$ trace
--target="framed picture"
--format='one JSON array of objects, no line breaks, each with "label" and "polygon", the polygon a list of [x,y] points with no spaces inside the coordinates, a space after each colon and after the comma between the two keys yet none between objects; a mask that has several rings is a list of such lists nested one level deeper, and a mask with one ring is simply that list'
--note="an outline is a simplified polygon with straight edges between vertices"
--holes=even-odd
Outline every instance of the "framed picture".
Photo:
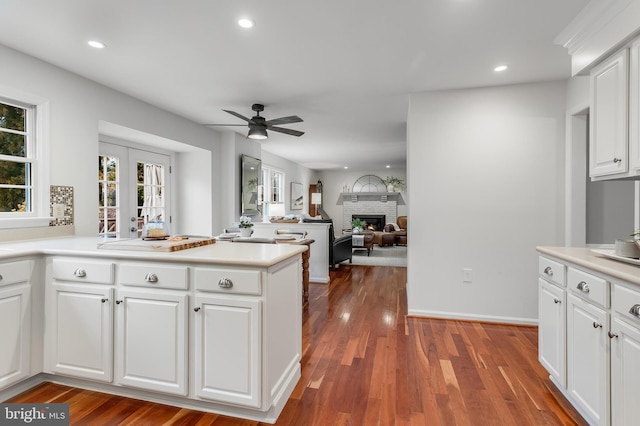
[{"label": "framed picture", "polygon": [[292,210],[302,210],[303,206],[303,186],[301,183],[291,182],[291,188],[290,195],[291,199],[290,208]]}]

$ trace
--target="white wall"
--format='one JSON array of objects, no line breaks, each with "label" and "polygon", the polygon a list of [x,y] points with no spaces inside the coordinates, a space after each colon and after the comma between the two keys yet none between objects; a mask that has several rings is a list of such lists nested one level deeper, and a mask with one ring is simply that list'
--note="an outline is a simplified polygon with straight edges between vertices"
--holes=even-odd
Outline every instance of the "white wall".
[{"label": "white wall", "polygon": [[[47,99],[50,107],[50,185],[74,186],[75,218],[75,231],[77,235],[97,235],[97,168],[99,123],[102,121],[138,131],[145,134],[203,149],[212,154],[198,162],[197,166],[208,169],[201,176],[200,197],[180,199],[182,210],[189,207],[198,208],[188,219],[203,222],[203,231],[219,225],[219,211],[212,201],[219,198],[219,179],[215,171],[219,169],[220,143],[219,133],[56,67],[16,51],[0,45],[0,56],[2,63],[0,70],[0,96],[5,88]],[[180,219],[176,218],[175,229],[182,229]],[[47,234],[48,229],[43,228],[42,233]],[[180,170],[176,170],[179,179]]]},{"label": "white wall", "polygon": [[[409,209],[408,300],[410,314],[532,323],[537,322],[537,245],[557,245],[562,239],[558,191],[562,191],[564,152],[565,91],[564,82],[545,83],[425,93],[412,95],[408,123],[408,179],[411,184]],[[463,268],[472,269],[472,283],[463,283]]]},{"label": "white wall", "polygon": [[[285,206],[286,214],[290,214],[301,215],[309,212],[309,201],[308,196],[310,183],[316,183],[317,180],[312,180],[314,173],[312,170],[273,154],[262,149],[262,157],[263,165],[267,165],[272,167],[285,173]],[[291,210],[290,206],[291,182],[301,183],[303,187],[303,206],[302,210]]]}]

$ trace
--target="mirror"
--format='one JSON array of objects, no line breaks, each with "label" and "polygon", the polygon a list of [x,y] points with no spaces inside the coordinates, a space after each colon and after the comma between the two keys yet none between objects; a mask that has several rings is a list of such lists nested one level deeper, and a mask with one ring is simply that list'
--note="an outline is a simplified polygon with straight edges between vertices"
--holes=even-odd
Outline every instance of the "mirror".
[{"label": "mirror", "polygon": [[262,199],[261,168],[261,160],[246,155],[242,155],[241,164],[241,215],[252,216],[261,214]]}]

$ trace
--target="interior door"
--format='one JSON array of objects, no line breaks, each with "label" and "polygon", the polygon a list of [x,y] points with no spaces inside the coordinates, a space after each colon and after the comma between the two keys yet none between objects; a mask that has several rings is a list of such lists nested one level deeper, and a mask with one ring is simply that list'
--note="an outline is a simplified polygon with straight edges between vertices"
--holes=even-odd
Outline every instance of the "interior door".
[{"label": "interior door", "polygon": [[100,142],[99,178],[99,236],[109,237],[136,238],[141,236],[143,225],[150,220],[159,220],[171,223],[170,200],[170,172],[171,158],[169,154],[161,153],[109,143]]}]

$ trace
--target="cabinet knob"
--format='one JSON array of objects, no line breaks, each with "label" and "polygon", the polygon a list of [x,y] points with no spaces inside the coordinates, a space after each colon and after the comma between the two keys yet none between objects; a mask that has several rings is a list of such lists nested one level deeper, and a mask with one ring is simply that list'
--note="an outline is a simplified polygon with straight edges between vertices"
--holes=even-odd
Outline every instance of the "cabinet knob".
[{"label": "cabinet knob", "polygon": [[73,273],[73,274],[75,277],[79,277],[81,278],[86,277],[86,272],[85,270],[81,268],[77,268]]},{"label": "cabinet knob", "polygon": [[123,300],[116,300],[116,304],[120,304],[123,303]]},{"label": "cabinet knob", "polygon": [[544,269],[544,273],[548,275],[549,276],[553,276],[553,271],[551,267],[549,266]]},{"label": "cabinet knob", "polygon": [[103,303],[105,303],[109,300],[106,298],[102,298],[101,301]]},{"label": "cabinet knob", "polygon": [[222,278],[218,283],[219,287],[224,288],[231,288],[233,287],[233,283],[231,279],[227,278]]},{"label": "cabinet knob", "polygon": [[147,282],[154,283],[158,282],[158,278],[156,274],[152,273],[147,273],[144,278],[144,281]]},{"label": "cabinet knob", "polygon": [[580,281],[582,282],[579,282],[576,288],[579,290],[580,290],[585,293],[589,293],[590,289],[589,290],[589,285],[584,281]]},{"label": "cabinet knob", "polygon": [[199,307],[194,307],[194,312],[199,312],[201,308]]},{"label": "cabinet knob", "polygon": [[640,304],[635,304],[630,308],[629,313],[637,317],[640,317]]},{"label": "cabinet knob", "polygon": [[602,328],[603,326],[603,325],[595,321],[593,323],[593,327],[597,329],[598,328]]},{"label": "cabinet knob", "polygon": [[561,303],[561,300],[557,298],[554,298],[554,303],[556,304]]},{"label": "cabinet knob", "polygon": [[610,331],[607,333],[610,339],[617,338],[618,338],[618,334],[613,333],[613,332]]},{"label": "cabinet knob", "polygon": [[621,163],[622,161],[623,160],[619,158],[615,158],[614,157],[613,162],[617,164],[617,163]]}]

